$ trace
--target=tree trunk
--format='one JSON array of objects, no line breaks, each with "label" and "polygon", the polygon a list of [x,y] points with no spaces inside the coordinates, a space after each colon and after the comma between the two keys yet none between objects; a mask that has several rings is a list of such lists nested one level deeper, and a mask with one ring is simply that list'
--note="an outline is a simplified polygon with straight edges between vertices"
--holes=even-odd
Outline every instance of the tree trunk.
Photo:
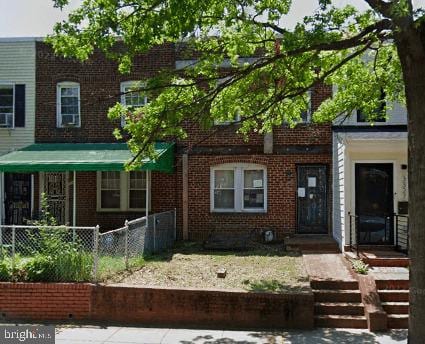
[{"label": "tree trunk", "polygon": [[401,30],[396,37],[396,43],[401,62],[406,90],[406,96],[408,116],[409,192],[409,219],[410,241],[409,255],[411,259],[410,272],[410,303],[409,326],[409,344],[423,343],[425,336],[425,40],[421,38],[420,29],[411,27],[407,30]]}]

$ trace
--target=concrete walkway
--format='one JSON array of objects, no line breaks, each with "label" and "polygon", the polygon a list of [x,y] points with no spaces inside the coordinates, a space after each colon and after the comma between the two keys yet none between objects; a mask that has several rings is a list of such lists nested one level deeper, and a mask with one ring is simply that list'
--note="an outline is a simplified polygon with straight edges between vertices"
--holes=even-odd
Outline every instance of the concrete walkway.
[{"label": "concrete walkway", "polygon": [[307,272],[311,279],[331,280],[335,280],[354,281],[355,279],[351,274],[349,270],[343,261],[344,258],[342,254],[338,253],[313,253],[303,252],[303,259]]},{"label": "concrete walkway", "polygon": [[371,333],[366,330],[346,329],[318,329],[311,331],[238,331],[176,329],[121,327],[85,327],[59,328],[56,337],[56,343],[71,344],[98,344],[102,343],[117,344],[220,344],[247,344],[266,343],[270,344],[287,343],[315,344],[352,343],[378,344],[401,343],[407,343],[407,330],[395,330],[385,333]]}]

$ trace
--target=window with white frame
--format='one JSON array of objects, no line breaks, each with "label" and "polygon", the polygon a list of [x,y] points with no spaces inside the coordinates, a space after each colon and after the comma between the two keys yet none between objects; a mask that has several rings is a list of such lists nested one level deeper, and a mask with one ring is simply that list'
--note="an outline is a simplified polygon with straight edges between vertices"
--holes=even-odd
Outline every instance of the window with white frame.
[{"label": "window with white frame", "polygon": [[307,106],[308,106],[306,110],[302,111],[301,116],[301,122],[304,123],[310,123],[311,121],[312,106],[311,95],[311,91],[308,91],[307,94],[307,102],[308,102]]},{"label": "window with white frame", "polygon": [[98,187],[97,198],[98,198],[97,207],[99,211],[140,211],[146,209],[146,190],[148,181],[146,171],[133,171],[129,172],[107,171],[103,171],[97,173],[97,183]]},{"label": "window with white frame", "polygon": [[211,211],[216,212],[265,212],[267,208],[267,175],[265,166],[254,164],[225,164],[211,168]]},{"label": "window with white frame", "polygon": [[14,84],[0,84],[0,128],[14,128],[14,101],[15,103],[14,94]]},{"label": "window with white frame", "polygon": [[[131,109],[141,107],[147,104],[148,99],[146,94],[137,90],[145,85],[139,81],[127,81],[122,83],[121,84],[121,103]],[[124,126],[125,124],[125,119],[123,116],[121,119],[121,125]]]},{"label": "window with white frame", "polygon": [[108,171],[106,172],[101,172],[101,187],[100,185],[101,193],[101,209],[121,209],[121,192],[120,172],[114,171]]},{"label": "window with white frame", "polygon": [[57,85],[57,127],[80,127],[80,84],[73,82],[62,82]]},{"label": "window with white frame", "polygon": [[131,171],[128,175],[129,180],[128,195],[129,199],[128,200],[128,209],[141,209],[145,208],[146,204],[146,184],[147,186],[146,172],[142,171]]}]

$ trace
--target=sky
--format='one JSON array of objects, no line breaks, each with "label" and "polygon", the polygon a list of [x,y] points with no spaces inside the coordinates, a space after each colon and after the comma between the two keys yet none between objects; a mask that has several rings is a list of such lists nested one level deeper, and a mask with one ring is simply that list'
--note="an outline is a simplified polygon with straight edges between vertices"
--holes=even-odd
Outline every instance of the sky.
[{"label": "sky", "polygon": [[[70,10],[77,7],[81,0],[71,0],[69,5],[63,11],[53,7],[53,0],[0,0],[0,37],[42,37],[52,33],[52,29],[55,23],[66,19]],[[285,27],[291,27],[298,20],[304,16],[310,14],[317,6],[318,0],[293,0],[293,6],[290,14],[286,20]],[[367,5],[364,0],[333,0],[334,4],[338,6],[344,5],[349,3],[361,9],[366,9]],[[425,8],[425,0],[414,0],[415,6],[420,6]]]}]

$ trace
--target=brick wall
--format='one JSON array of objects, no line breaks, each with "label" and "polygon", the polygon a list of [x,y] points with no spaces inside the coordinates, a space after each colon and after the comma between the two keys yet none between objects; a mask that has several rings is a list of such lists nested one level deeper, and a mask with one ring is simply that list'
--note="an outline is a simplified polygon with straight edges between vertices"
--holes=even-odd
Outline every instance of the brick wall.
[{"label": "brick wall", "polygon": [[[35,142],[116,142],[111,132],[119,125],[118,121],[114,123],[107,118],[108,109],[120,100],[120,83],[129,80],[142,80],[153,75],[161,70],[174,67],[174,46],[170,44],[165,44],[154,48],[147,53],[136,58],[131,73],[127,75],[122,75],[118,72],[116,63],[108,59],[98,52],[86,62],[82,63],[72,59],[67,59],[55,56],[51,48],[42,42],[37,42],[36,67],[36,115]],[[81,128],[56,128],[56,84],[62,81],[80,82],[81,110]]]},{"label": "brick wall", "polygon": [[67,320],[71,319],[78,320],[88,319],[91,309],[91,286],[87,284],[73,284],[69,283],[65,284],[31,283],[0,283],[0,315],[1,319],[8,320],[22,319],[29,320]]},{"label": "brick wall", "polygon": [[[257,133],[249,134],[249,143],[237,134],[235,126],[222,126],[203,131],[197,124],[187,123],[188,138],[177,142],[177,154],[175,159],[176,173],[171,176],[154,172],[152,179],[152,213],[177,208],[178,212],[177,224],[180,238],[182,226],[182,187],[181,152],[189,151],[189,229],[191,239],[204,239],[210,230],[246,230],[270,227],[275,228],[279,236],[294,233],[296,225],[296,164],[326,164],[330,175],[332,132],[330,125],[301,124],[292,129],[282,126],[274,128],[273,135],[274,155],[263,155],[264,136]],[[158,46],[136,59],[131,74],[123,76],[118,73],[116,64],[98,53],[84,63],[54,56],[52,49],[43,43],[37,42],[37,108],[35,142],[115,142],[111,132],[119,123],[111,123],[106,116],[108,108],[119,100],[120,82],[127,80],[139,80],[152,75],[163,68],[174,68],[176,52],[173,45]],[[214,214],[210,212],[210,167],[225,162],[254,162],[265,165],[268,171],[268,210],[266,214]],[[77,188],[78,205],[77,224],[86,226],[99,224],[104,229],[111,229],[122,225],[125,219],[141,216],[142,213],[96,212],[96,182],[95,173],[78,173]],[[81,128],[56,128],[56,84],[61,81],[75,81],[80,83],[81,93]],[[329,86],[317,85],[311,93],[312,109],[316,109],[323,100],[331,96],[332,91]],[[216,151],[210,154],[196,153],[195,149],[206,149],[210,147],[220,150],[228,147],[235,150],[245,150],[244,154],[228,154]],[[289,152],[295,147],[302,147],[303,153]],[[321,147],[321,152],[313,152],[315,147]]]},{"label": "brick wall", "polygon": [[138,324],[186,326],[190,327],[227,328],[296,328],[309,329],[313,328],[313,296],[311,292],[279,294],[190,289],[148,288],[105,286],[99,286],[94,289],[92,319],[98,321],[112,321]]},{"label": "brick wall", "polygon": [[[94,226],[99,225],[102,232],[122,227],[125,221],[145,216],[145,211],[137,212],[119,211],[115,212],[101,211],[97,211],[97,187],[96,172],[77,172],[77,226]],[[172,210],[176,207],[176,175],[156,172],[152,172],[151,177],[151,186],[152,190],[151,197],[151,209],[150,213],[155,213]],[[34,198],[35,214],[39,209],[39,175],[35,174],[34,192],[35,196]],[[69,185],[69,217],[68,222],[72,224],[72,198],[73,186]],[[69,179],[72,180],[72,172]]]},{"label": "brick wall", "polygon": [[0,319],[7,321],[15,320],[38,321],[65,321],[70,320],[143,325],[165,325],[216,328],[283,328],[312,329],[314,325],[313,311],[314,303],[312,292],[292,292],[285,294],[259,293],[211,290],[158,288],[146,288],[84,284],[38,283],[10,283],[0,282]]},{"label": "brick wall", "polygon": [[[189,237],[194,240],[205,240],[212,230],[221,231],[244,231],[257,229],[274,228],[280,239],[287,235],[295,233],[296,227],[296,211],[297,165],[306,164],[318,164],[327,166],[328,174],[328,190],[331,182],[330,170],[331,166],[331,154],[306,154],[304,155],[274,155],[270,156],[260,155],[218,156],[189,156]],[[223,163],[251,163],[263,165],[267,170],[267,213],[211,213],[210,208],[210,168]],[[328,199],[328,211],[330,208],[330,199]],[[182,221],[178,221],[179,229]],[[181,178],[181,171],[179,170],[179,178]]]}]

